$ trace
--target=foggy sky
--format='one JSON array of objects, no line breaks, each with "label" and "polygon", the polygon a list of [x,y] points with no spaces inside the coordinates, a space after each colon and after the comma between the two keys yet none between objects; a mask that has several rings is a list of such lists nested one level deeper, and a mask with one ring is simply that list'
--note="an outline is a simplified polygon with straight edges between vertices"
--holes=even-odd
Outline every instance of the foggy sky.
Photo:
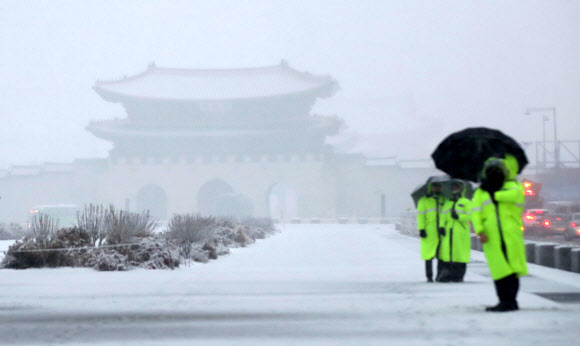
[{"label": "foggy sky", "polygon": [[[580,140],[580,1],[548,0],[528,1],[277,1],[0,1],[0,46],[2,50],[0,68],[0,169],[16,164],[50,162],[69,162],[76,158],[105,157],[111,146],[84,130],[89,121],[126,116],[122,107],[102,100],[91,88],[97,79],[113,79],[142,72],[152,60],[162,67],[202,68],[230,68],[275,65],[285,58],[293,68],[319,74],[330,74],[340,82],[341,90],[333,98],[317,102],[314,113],[339,115],[344,118],[351,132],[370,134],[386,154],[412,158],[428,158],[437,143],[449,133],[467,126],[486,126],[498,128],[522,141],[540,140],[542,135],[542,114],[525,117],[525,107],[557,107],[558,139]],[[553,126],[551,120],[546,123],[548,140],[552,140]]]}]

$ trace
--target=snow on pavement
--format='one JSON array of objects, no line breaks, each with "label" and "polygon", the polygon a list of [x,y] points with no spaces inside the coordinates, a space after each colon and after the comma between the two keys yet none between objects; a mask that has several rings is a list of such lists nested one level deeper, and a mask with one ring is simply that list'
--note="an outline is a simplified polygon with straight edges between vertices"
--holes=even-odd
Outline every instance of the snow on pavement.
[{"label": "snow on pavement", "polygon": [[281,232],[246,248],[234,249],[231,254],[206,264],[195,264],[170,271],[135,270],[127,272],[100,272],[83,268],[0,270],[0,343],[38,344],[163,345],[215,344],[255,345],[336,344],[371,344],[440,345],[561,344],[575,342],[580,335],[577,328],[580,304],[552,302],[532,293],[537,291],[580,293],[580,275],[531,265],[531,275],[523,279],[519,300],[522,310],[510,313],[494,314],[483,312],[485,305],[495,304],[497,299],[482,254],[475,251],[464,284],[425,283],[424,263],[419,259],[419,240],[398,234],[390,225],[306,225],[294,224],[281,226]]}]

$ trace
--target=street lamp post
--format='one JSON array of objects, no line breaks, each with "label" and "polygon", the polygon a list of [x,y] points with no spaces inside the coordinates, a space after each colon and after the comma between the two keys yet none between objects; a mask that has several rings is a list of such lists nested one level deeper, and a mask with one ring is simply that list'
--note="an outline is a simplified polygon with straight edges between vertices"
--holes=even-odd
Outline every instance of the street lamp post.
[{"label": "street lamp post", "polygon": [[[527,108],[525,114],[529,115],[533,112],[551,112],[553,119],[553,127],[554,135],[553,133],[554,141],[554,160],[555,168],[558,168],[560,163],[559,156],[559,145],[557,137],[556,112],[556,107],[539,107],[537,108]],[[545,169],[546,164],[546,160],[545,151],[546,147],[545,142],[545,123],[547,119],[544,116],[543,121],[543,157],[544,163],[543,165]]]}]

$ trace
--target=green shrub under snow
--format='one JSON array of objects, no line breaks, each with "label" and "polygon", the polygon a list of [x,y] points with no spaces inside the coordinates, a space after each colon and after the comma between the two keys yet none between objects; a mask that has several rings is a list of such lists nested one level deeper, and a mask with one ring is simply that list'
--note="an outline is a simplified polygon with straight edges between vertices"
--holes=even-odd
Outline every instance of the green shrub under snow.
[{"label": "green shrub under snow", "polygon": [[20,269],[48,267],[77,266],[84,266],[89,260],[91,256],[88,250],[84,248],[91,245],[88,235],[81,229],[77,227],[53,230],[49,233],[40,233],[32,231],[23,239],[10,246],[1,264],[1,268]]},{"label": "green shrub under snow", "polygon": [[58,229],[50,217],[40,214],[33,220],[30,228],[23,239],[10,246],[0,267],[17,269],[70,266],[91,267],[97,270],[111,271],[126,270],[136,267],[152,269],[172,269],[178,267],[182,260],[204,262],[228,253],[231,247],[243,247],[275,231],[272,221],[265,219],[248,219],[238,222],[226,218],[204,217],[190,214],[176,215],[169,222],[167,231],[161,234],[153,233],[155,222],[147,212],[135,213],[118,210],[111,206],[107,208],[101,206],[89,205],[78,216],[78,226]]},{"label": "green shrub under snow", "polygon": [[179,246],[180,250],[180,254],[184,259],[200,262],[205,262],[209,260],[218,258],[218,256],[229,253],[229,249],[235,247],[243,247],[254,242],[257,239],[263,239],[266,235],[275,231],[275,228],[271,220],[250,218],[237,222],[232,219],[226,218],[206,217],[190,214],[183,215],[174,215],[170,221],[165,236]]},{"label": "green shrub under snow", "polygon": [[154,231],[156,220],[151,217],[148,211],[144,211],[140,213],[130,212],[116,209],[114,206],[105,207],[91,204],[92,205],[85,206],[84,210],[77,214],[77,223],[79,227],[86,231],[90,238],[93,245],[97,247],[104,244],[112,245],[129,243],[134,237],[141,238],[149,236]]}]

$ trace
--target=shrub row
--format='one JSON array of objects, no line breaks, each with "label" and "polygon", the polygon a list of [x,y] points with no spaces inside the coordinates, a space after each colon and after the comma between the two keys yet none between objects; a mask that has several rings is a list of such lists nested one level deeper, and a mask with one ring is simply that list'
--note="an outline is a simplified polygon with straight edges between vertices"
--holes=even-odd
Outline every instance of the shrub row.
[{"label": "shrub row", "polygon": [[180,263],[189,261],[206,262],[228,253],[230,248],[246,246],[276,230],[270,219],[253,219],[237,220],[186,214],[174,215],[168,225],[167,230],[159,234],[154,233],[155,223],[148,212],[134,213],[118,210],[111,206],[107,208],[101,206],[89,205],[78,216],[78,226],[56,230],[55,224],[51,218],[41,214],[32,221],[30,228],[23,239],[10,246],[2,262],[0,268],[24,269],[31,268],[72,266],[77,267],[89,267],[104,271],[121,271],[137,267],[152,269],[172,269],[178,267]]}]

